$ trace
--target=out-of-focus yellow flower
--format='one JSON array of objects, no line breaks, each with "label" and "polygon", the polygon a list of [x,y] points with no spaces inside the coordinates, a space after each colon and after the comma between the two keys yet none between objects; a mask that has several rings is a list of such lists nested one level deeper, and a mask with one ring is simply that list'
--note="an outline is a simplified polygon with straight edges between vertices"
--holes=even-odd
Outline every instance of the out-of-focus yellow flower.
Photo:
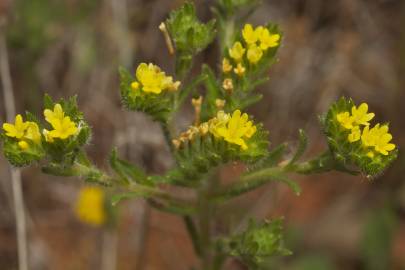
[{"label": "out-of-focus yellow flower", "polygon": [[62,139],[62,140],[66,139],[71,136],[76,134],[78,131],[78,129],[75,122],[71,121],[70,117],[65,115],[63,110],[60,104],[55,104],[53,112],[48,109],[44,110],[45,120],[50,123],[54,130],[47,131],[49,130],[44,129],[43,133],[47,142],[53,142],[53,139],[58,138]]},{"label": "out-of-focus yellow flower", "polygon": [[254,44],[250,45],[248,50],[247,53],[247,57],[250,63],[255,64],[262,58],[263,54],[263,52],[261,48]]},{"label": "out-of-focus yellow flower", "polygon": [[353,124],[354,120],[352,116],[351,116],[349,112],[344,112],[337,114],[337,120],[343,127],[347,129],[351,129],[353,128]]},{"label": "out-of-focus yellow flower", "polygon": [[5,135],[9,137],[13,137],[19,139],[21,139],[25,134],[25,132],[29,124],[27,123],[29,122],[24,122],[22,116],[19,114],[15,116],[15,121],[14,125],[10,123],[4,123],[3,126],[2,125],[4,131],[6,131]]},{"label": "out-of-focus yellow flower", "polygon": [[231,71],[233,67],[232,66],[227,58],[224,58],[222,62],[222,71],[225,73],[227,73]]},{"label": "out-of-focus yellow flower", "polygon": [[213,128],[211,132],[215,135],[223,138],[227,142],[239,145],[245,151],[248,147],[245,140],[251,137],[256,131],[256,126],[253,125],[252,121],[249,121],[247,113],[241,114],[241,110],[235,110],[230,118],[228,115],[227,119],[230,119],[224,124],[218,125]]},{"label": "out-of-focus yellow flower", "polygon": [[234,59],[235,61],[240,62],[242,59],[244,55],[246,50],[242,45],[240,42],[235,42],[232,48],[230,50],[229,48],[229,53],[230,57]]},{"label": "out-of-focus yellow flower", "polygon": [[240,63],[238,63],[236,68],[234,68],[234,73],[241,77],[245,74],[246,68]]},{"label": "out-of-focus yellow flower", "polygon": [[373,113],[368,113],[368,106],[366,103],[362,103],[358,108],[355,106],[352,107],[352,115],[354,123],[358,125],[369,125],[369,121],[374,118],[375,114]]},{"label": "out-of-focus yellow flower", "polygon": [[224,80],[222,85],[224,89],[228,94],[232,94],[234,88],[232,79],[228,78],[224,79]]},{"label": "out-of-focus yellow flower", "polygon": [[260,35],[259,40],[260,38],[260,46],[262,50],[266,50],[269,48],[275,47],[279,45],[280,35],[278,34],[271,34],[269,30],[266,28],[264,28]]},{"label": "out-of-focus yellow flower", "polygon": [[90,225],[97,226],[103,225],[106,221],[107,216],[105,206],[105,196],[104,192],[101,188],[95,187],[85,187],[81,189],[75,208],[75,212],[77,216],[81,221]]},{"label": "out-of-focus yellow flower", "polygon": [[351,132],[348,136],[349,143],[350,142],[355,142],[359,140],[360,140],[361,135],[361,131],[359,126],[356,126],[352,128]]}]

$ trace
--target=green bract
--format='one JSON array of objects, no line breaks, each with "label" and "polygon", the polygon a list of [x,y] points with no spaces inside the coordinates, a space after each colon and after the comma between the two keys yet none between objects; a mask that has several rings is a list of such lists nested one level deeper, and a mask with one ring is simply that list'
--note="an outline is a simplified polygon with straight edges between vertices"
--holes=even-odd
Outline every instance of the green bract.
[{"label": "green bract", "polygon": [[190,140],[183,143],[175,153],[176,159],[178,163],[178,167],[170,172],[168,176],[169,181],[186,186],[190,186],[194,185],[200,181],[203,175],[219,165],[234,161],[241,161],[250,164],[256,162],[268,154],[268,132],[264,130],[262,124],[257,124],[257,130],[253,136],[246,141],[248,148],[243,151],[240,146],[226,142],[221,138],[217,138],[213,135],[209,133],[203,135],[197,134]]},{"label": "green bract", "polygon": [[186,2],[183,6],[176,10],[171,12],[168,19],[166,21],[166,26],[175,45],[176,53],[178,55],[176,59],[176,71],[182,77],[191,66],[192,62],[192,57],[207,47],[215,38],[215,20],[212,20],[205,24],[200,22],[197,18],[194,3]]},{"label": "green bract", "polygon": [[261,262],[272,256],[284,256],[293,254],[289,250],[284,247],[282,219],[275,219],[277,220],[267,221],[259,224],[253,220],[250,221],[248,226],[245,231],[231,238],[230,245],[230,255],[239,257],[246,264],[253,269],[257,269]]},{"label": "green bract", "polygon": [[338,102],[332,104],[327,114],[321,117],[321,121],[325,134],[326,134],[329,147],[335,159],[341,166],[339,169],[354,172],[359,171],[369,176],[374,176],[383,172],[383,171],[390,163],[396,159],[398,150],[391,151],[388,155],[382,155],[377,153],[375,156],[371,157],[368,156],[369,149],[363,146],[361,140],[354,142],[349,142],[348,137],[351,130],[343,128],[337,119],[337,114],[344,112],[350,112],[353,106],[355,106],[354,102],[350,99],[342,97]]}]

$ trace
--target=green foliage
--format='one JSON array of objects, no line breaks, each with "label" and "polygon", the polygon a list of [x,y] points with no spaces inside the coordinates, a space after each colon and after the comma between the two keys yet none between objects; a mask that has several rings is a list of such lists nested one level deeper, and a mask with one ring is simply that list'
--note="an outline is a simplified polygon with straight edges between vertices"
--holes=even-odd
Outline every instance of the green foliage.
[{"label": "green foliage", "polygon": [[353,143],[349,142],[347,138],[350,133],[350,130],[344,129],[337,120],[337,114],[348,111],[350,112],[354,105],[353,100],[342,97],[339,101],[331,105],[330,109],[325,116],[321,117],[321,122],[325,134],[326,134],[329,147],[336,161],[340,164],[341,168],[335,168],[349,172],[357,169],[369,176],[374,176],[379,174],[395,160],[397,156],[397,150],[392,151],[386,156],[378,154],[374,157],[367,156],[368,150],[362,146],[361,140]]},{"label": "green foliage", "polygon": [[153,184],[148,180],[146,173],[140,168],[135,165],[130,163],[127,161],[118,158],[116,149],[113,149],[113,150],[110,156],[110,164],[111,166],[114,170],[120,177],[120,179],[124,180],[128,184],[132,182],[149,185]]},{"label": "green foliage", "polygon": [[273,256],[284,256],[293,254],[289,250],[284,247],[282,219],[277,219],[270,221],[266,221],[262,223],[258,223],[253,220],[251,220],[246,230],[232,238],[230,242],[230,255],[232,256],[239,257],[244,263],[250,267],[249,269],[258,269],[261,263],[266,259]]},{"label": "green foliage", "polygon": [[143,112],[149,115],[156,121],[162,122],[166,122],[173,107],[173,93],[160,93],[162,94],[147,93],[140,91],[133,91],[131,88],[131,83],[135,81],[135,79],[127,70],[122,67],[121,66],[119,70],[120,76],[120,88],[122,103],[124,107],[130,110]]},{"label": "green foliage", "polygon": [[168,181],[188,186],[194,185],[200,181],[204,175],[219,165],[234,161],[242,161],[251,164],[259,160],[267,155],[268,136],[268,132],[263,129],[263,125],[258,124],[256,133],[247,141],[248,149],[242,151],[241,146],[229,143],[209,133],[203,136],[197,135],[190,141],[185,142],[176,152],[175,156],[178,163],[178,166],[168,174]]},{"label": "green foliage", "polygon": [[166,21],[166,26],[175,45],[177,55],[176,60],[176,73],[182,78],[192,65],[192,58],[204,49],[214,40],[215,34],[215,20],[212,20],[205,24],[200,22],[197,17],[194,4],[190,2],[187,2],[177,10],[171,12],[168,19]]}]

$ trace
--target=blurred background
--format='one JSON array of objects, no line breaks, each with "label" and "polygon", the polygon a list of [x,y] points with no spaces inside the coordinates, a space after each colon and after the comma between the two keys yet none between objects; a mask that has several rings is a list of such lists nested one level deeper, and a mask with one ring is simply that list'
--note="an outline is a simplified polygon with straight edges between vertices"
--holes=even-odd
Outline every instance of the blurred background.
[{"label": "blurred background", "polygon": [[[0,0],[0,19],[8,51],[17,112],[28,110],[41,115],[43,94],[48,93],[55,98],[78,95],[79,106],[93,129],[93,141],[87,150],[97,165],[107,169],[107,158],[113,146],[117,146],[121,155],[143,166],[149,173],[162,173],[173,164],[159,126],[140,113],[124,112],[120,106],[117,69],[120,64],[132,70],[142,61],[155,63],[173,75],[173,59],[168,53],[158,26],[172,9],[183,3],[179,0]],[[269,83],[260,87],[265,99],[249,111],[269,130],[272,144],[297,140],[297,128],[305,128],[311,140],[308,156],[313,156],[326,147],[317,118],[334,101],[342,95],[350,96],[358,103],[363,101],[368,103],[380,122],[389,121],[395,144],[405,147],[405,1],[397,0],[263,0],[263,4],[249,19],[254,24],[263,24],[269,20],[279,23],[285,36],[279,55],[279,60],[271,69]],[[402,152],[397,160],[381,177],[370,181],[363,177],[332,173],[297,178],[303,190],[299,198],[282,185],[271,184],[226,204],[220,213],[223,217],[217,228],[218,232],[234,219],[243,224],[251,217],[266,218],[285,216],[287,246],[295,252],[293,256],[270,262],[269,269],[305,270],[353,269],[378,270],[405,269],[405,158]],[[117,269],[156,270],[185,270],[197,262],[181,219],[152,209],[141,200],[120,204],[120,219],[116,236],[82,224],[75,217],[72,209],[82,183],[76,179],[57,178],[41,174],[40,168],[23,169],[23,187],[28,223],[30,269],[82,270],[103,268],[103,257],[114,256],[114,242],[117,249]],[[0,156],[0,269],[17,269],[17,249],[9,169],[6,160]],[[200,19],[207,21],[212,15],[209,7],[214,4],[215,0],[195,0]],[[218,68],[217,48],[214,44],[198,58]],[[193,119],[190,107],[178,118],[183,127]],[[231,166],[224,170],[223,178],[231,177],[239,172],[239,168]],[[0,123],[5,121],[4,100],[0,94]],[[230,262],[225,269],[245,269],[236,262]]]}]

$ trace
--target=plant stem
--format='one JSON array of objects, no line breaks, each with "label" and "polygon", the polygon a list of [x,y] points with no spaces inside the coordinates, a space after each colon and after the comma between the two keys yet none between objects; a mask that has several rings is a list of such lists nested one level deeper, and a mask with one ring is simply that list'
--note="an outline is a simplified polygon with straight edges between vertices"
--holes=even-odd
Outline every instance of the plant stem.
[{"label": "plant stem", "polygon": [[195,253],[199,256],[201,256],[200,241],[197,229],[195,226],[194,222],[191,217],[192,216],[186,215],[184,217],[183,215],[183,220],[189,235],[192,242]]},{"label": "plant stem", "polygon": [[[21,180],[21,173],[19,169],[13,169],[10,165],[11,177],[11,182],[13,193],[17,233],[18,254],[19,270],[28,270],[28,261],[26,231],[26,226],[23,195]],[[6,111],[6,117],[8,122],[12,122],[15,114],[15,109],[13,89],[10,71],[8,54],[5,37],[3,29],[0,29],[0,72],[4,97],[4,104]]]}]

